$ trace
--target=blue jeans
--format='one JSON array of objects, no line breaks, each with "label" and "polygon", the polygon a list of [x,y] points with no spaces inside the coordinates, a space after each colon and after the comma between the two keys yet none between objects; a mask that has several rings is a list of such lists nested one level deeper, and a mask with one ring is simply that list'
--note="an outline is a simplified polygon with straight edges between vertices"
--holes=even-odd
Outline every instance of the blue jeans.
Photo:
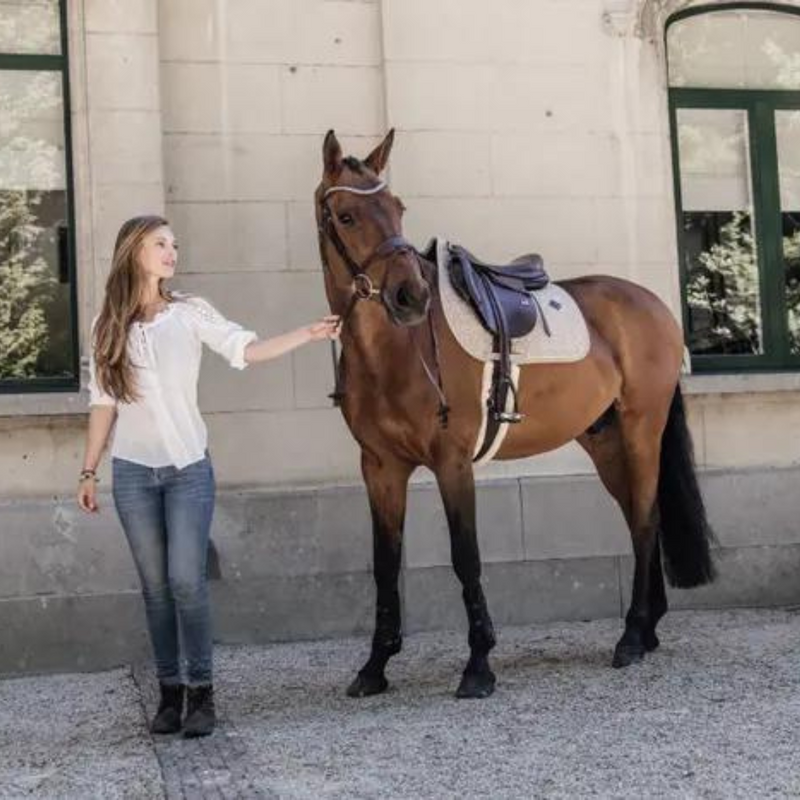
[{"label": "blue jeans", "polygon": [[155,658],[157,677],[164,685],[183,683],[180,661],[181,649],[186,663],[185,681],[192,686],[212,683],[212,640],[209,597],[206,573],[210,528],[214,508],[215,482],[212,463],[207,454],[204,459],[179,470],[174,466],[151,468],[118,458],[113,458],[113,499],[140,577],[148,626]]}]

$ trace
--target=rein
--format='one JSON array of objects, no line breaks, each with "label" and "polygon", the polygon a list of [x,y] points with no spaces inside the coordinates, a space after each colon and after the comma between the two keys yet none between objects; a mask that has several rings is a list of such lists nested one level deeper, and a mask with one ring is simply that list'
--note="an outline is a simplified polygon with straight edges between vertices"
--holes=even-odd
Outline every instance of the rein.
[{"label": "rein", "polygon": [[[341,319],[341,329],[343,330],[359,300],[376,300],[386,308],[386,302],[382,287],[376,287],[367,271],[377,262],[399,253],[407,252],[412,253],[419,259],[419,251],[400,234],[388,237],[360,264],[352,258],[335,227],[328,200],[333,193],[342,192],[363,196],[373,195],[387,188],[386,182],[382,181],[372,187],[364,188],[345,186],[334,186],[327,189],[323,195],[320,207],[320,222],[318,231],[322,245],[326,239],[331,242],[348,269],[352,279],[352,294]],[[438,341],[431,316],[428,311],[428,319],[434,358],[435,376],[428,365],[410,329],[409,334],[427,378],[437,392],[439,403],[438,417],[443,428],[447,426],[449,410],[444,393],[440,366]],[[335,339],[330,341],[334,374],[334,390],[329,396],[335,406],[340,406],[345,396],[343,376]],[[320,249],[323,266],[330,274],[334,275],[327,258],[323,245]]]}]

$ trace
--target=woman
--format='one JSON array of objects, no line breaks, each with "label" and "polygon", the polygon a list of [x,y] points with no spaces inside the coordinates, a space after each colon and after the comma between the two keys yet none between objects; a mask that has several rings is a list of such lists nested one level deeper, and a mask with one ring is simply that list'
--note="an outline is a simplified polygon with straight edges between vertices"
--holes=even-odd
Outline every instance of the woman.
[{"label": "woman", "polygon": [[[90,391],[90,412],[85,456],[79,481],[78,504],[85,512],[96,512],[96,469],[115,421],[116,429],[112,451],[114,502],[139,574],[162,699],[150,729],[155,733],[174,733],[183,727],[185,737],[210,735],[215,723],[212,677],[212,642],[206,570],[215,488],[214,472],[206,449],[207,432],[197,406],[197,387],[203,342],[224,357],[232,367],[242,369],[248,364],[273,359],[307,343],[338,336],[338,318],[331,316],[286,334],[262,341],[253,332],[227,320],[204,299],[168,291],[163,284],[176,273],[177,246],[167,221],[159,216],[143,216],[126,221],[118,235],[101,311],[93,324]],[[184,692],[187,700],[187,716],[182,724]],[[186,663],[185,683],[181,670],[181,655]]]}]

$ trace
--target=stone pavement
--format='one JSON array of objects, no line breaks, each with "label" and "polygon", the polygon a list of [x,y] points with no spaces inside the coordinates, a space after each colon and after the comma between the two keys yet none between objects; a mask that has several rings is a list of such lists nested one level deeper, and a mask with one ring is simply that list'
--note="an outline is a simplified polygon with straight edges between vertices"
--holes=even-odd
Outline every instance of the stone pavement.
[{"label": "stone pavement", "polygon": [[147,670],[139,667],[103,673],[19,678],[0,682],[0,798],[497,798],[743,798],[800,797],[800,612],[789,609],[670,613],[662,626],[662,649],[626,672],[609,668],[612,646],[620,631],[620,620],[501,629],[493,663],[498,677],[498,692],[487,701],[456,701],[453,696],[467,648],[462,633],[413,635],[390,667],[391,690],[382,696],[354,702],[342,692],[367,650],[367,640],[344,640],[256,647],[218,648],[217,669],[222,725],[213,738],[194,742],[171,736],[154,741],[146,732],[145,719],[153,711],[155,688]]}]

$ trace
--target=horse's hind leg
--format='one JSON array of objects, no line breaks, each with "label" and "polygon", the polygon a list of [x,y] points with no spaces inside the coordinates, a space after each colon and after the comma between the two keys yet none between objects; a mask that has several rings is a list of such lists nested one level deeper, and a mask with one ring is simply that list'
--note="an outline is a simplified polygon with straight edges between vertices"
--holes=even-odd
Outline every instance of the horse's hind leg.
[{"label": "horse's hind leg", "polygon": [[398,581],[401,562],[402,535],[406,505],[408,481],[413,470],[411,466],[390,458],[385,458],[362,452],[362,471],[368,492],[373,525],[373,569],[377,592],[375,629],[369,658],[346,691],[350,697],[362,697],[381,693],[389,686],[384,672],[389,659],[400,651],[402,644],[401,614]]},{"label": "horse's hind leg", "polygon": [[623,667],[642,659],[646,651],[655,649],[659,643],[655,632],[656,626],[667,610],[667,601],[661,564],[656,507],[663,419],[616,412],[611,423],[599,433],[582,435],[578,440],[593,459],[603,484],[620,505],[631,532],[635,561],[634,580],[630,607],[626,617],[625,632],[616,647],[613,662],[614,667]]},{"label": "horse's hind leg", "polygon": [[662,565],[660,544],[658,540],[660,533],[656,536],[656,543],[653,549],[650,580],[649,611],[649,620],[644,632],[644,644],[647,651],[655,650],[660,644],[656,631],[656,627],[661,618],[666,614],[668,607],[664,577]]},{"label": "horse's hind leg", "polygon": [[454,570],[463,587],[463,596],[469,624],[469,643],[471,653],[456,694],[460,698],[485,698],[493,693],[495,686],[495,676],[489,666],[488,654],[495,645],[495,635],[481,583],[481,564],[477,537],[475,488],[471,461],[467,461],[437,466],[436,475],[447,517],[451,541],[451,553]]}]

